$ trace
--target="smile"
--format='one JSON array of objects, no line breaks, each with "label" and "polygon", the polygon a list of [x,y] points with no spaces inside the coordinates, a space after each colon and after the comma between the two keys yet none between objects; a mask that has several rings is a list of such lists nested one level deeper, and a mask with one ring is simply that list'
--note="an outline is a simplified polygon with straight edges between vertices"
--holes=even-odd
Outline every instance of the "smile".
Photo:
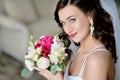
[{"label": "smile", "polygon": [[70,34],[70,37],[73,38],[76,36],[77,32],[74,32],[76,33]]}]

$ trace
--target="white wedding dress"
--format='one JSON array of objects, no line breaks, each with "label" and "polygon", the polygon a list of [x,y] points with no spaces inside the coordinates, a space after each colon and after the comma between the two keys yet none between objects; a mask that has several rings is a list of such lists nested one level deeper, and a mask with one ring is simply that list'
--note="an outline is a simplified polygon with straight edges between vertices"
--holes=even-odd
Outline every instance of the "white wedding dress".
[{"label": "white wedding dress", "polygon": [[[87,55],[84,61],[83,61],[81,69],[80,69],[79,74],[76,76],[69,75],[69,66],[70,66],[71,61],[75,58],[75,56],[77,56],[77,54],[80,54],[79,52],[80,52],[80,49],[77,52],[75,56],[72,56],[72,59],[69,62],[68,64],[64,75],[64,80],[83,80],[82,75],[83,75],[87,63],[87,60],[90,55],[93,54],[94,52],[103,52],[103,51],[107,52],[109,54],[109,51],[105,49],[105,47],[103,45],[99,45],[90,50],[87,54]],[[98,54],[98,53],[97,54]],[[100,54],[100,53],[99,54]]]}]

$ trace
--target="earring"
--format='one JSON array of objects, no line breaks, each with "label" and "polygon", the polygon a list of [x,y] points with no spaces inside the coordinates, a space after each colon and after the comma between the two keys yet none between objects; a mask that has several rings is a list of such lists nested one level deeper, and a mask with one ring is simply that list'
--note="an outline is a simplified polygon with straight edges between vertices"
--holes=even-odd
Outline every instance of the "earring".
[{"label": "earring", "polygon": [[94,28],[92,24],[90,26],[90,30],[91,37],[92,39],[93,35]]}]

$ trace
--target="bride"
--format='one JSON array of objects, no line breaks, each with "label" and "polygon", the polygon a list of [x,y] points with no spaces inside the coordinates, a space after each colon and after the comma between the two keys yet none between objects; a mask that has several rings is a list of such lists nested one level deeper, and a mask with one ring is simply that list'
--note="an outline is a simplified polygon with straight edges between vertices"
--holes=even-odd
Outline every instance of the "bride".
[{"label": "bride", "polygon": [[[55,14],[55,19],[56,21],[62,29],[64,34],[65,32],[68,36],[70,38],[76,43],[80,43],[80,45],[77,45],[79,49],[77,51],[75,55],[76,56],[72,56],[67,65],[67,67],[64,73],[63,72],[59,72],[55,75],[53,75],[47,70],[41,70],[36,67],[33,68],[37,70],[38,70],[40,74],[44,76],[49,80],[114,80],[115,78],[115,63],[117,71],[116,80],[120,79],[118,75],[120,70],[118,69],[119,63],[116,64],[117,60],[117,59],[116,53],[120,53],[120,49],[118,49],[120,44],[118,41],[120,38],[120,33],[117,33],[120,31],[119,22],[118,16],[115,4],[113,0],[67,0],[59,0],[59,1],[56,7]],[[119,56],[120,54],[117,54]],[[115,34],[115,38],[114,36]],[[116,42],[116,46],[115,44]]]}]

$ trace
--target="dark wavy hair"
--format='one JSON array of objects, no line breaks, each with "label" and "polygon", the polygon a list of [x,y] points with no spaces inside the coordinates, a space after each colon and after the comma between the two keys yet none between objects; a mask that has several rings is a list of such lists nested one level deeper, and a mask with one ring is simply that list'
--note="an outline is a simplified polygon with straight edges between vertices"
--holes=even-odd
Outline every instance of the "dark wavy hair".
[{"label": "dark wavy hair", "polygon": [[69,39],[67,34],[63,32],[59,34],[59,39],[61,39],[64,43],[65,45],[64,46],[66,47],[65,52],[69,55],[67,56],[66,57],[66,62],[70,59],[72,52],[72,51],[69,47],[71,43],[70,39]]},{"label": "dark wavy hair", "polygon": [[[67,5],[71,5],[75,6],[80,9],[83,13],[87,15],[91,15],[93,19],[93,25],[95,29],[94,28],[93,36],[97,39],[101,41],[105,46],[112,54],[112,56],[115,62],[117,61],[116,51],[115,42],[114,33],[113,26],[110,15],[102,8],[99,0],[59,0],[58,5],[57,3],[56,9],[54,13],[55,19],[59,26],[62,27],[61,23],[60,22],[59,18],[58,11],[63,8]],[[62,28],[63,32],[61,33],[65,33],[63,29],[64,28]]]}]

